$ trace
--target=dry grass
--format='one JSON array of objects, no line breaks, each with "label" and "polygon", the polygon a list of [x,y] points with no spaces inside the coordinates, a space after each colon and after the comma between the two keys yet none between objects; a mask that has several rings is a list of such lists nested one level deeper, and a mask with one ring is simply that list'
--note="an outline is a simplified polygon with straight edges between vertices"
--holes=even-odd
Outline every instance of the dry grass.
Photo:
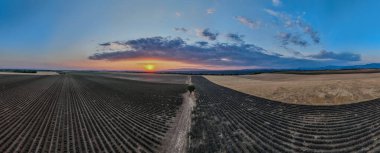
[{"label": "dry grass", "polygon": [[209,80],[220,85],[245,93],[273,100],[289,103],[316,105],[332,105],[353,103],[363,101],[379,98],[380,96],[380,73],[363,73],[359,74],[335,74],[313,75],[280,74],[263,74],[253,75],[231,76],[204,76]]}]

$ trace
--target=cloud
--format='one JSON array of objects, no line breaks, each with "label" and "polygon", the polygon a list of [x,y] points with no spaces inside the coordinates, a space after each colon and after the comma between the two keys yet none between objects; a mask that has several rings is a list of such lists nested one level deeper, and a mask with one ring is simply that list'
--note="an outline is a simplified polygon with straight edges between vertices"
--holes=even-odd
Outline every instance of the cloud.
[{"label": "cloud", "polygon": [[110,46],[112,44],[109,42],[105,42],[107,43],[100,43],[99,46]]},{"label": "cloud", "polygon": [[208,42],[203,41],[199,41],[194,44],[196,44],[203,47],[208,45]]},{"label": "cloud", "polygon": [[279,33],[277,37],[281,42],[284,48],[285,46],[285,49],[287,45],[292,44],[298,46],[305,47],[309,45],[307,41],[303,39],[302,38],[300,35],[296,35],[291,33]]},{"label": "cloud", "polygon": [[270,15],[277,18],[279,20],[283,23],[285,27],[291,27],[295,25],[298,21],[294,20],[293,20],[291,16],[285,13],[278,12],[271,9],[264,9],[265,12]]},{"label": "cloud", "polygon": [[126,46],[120,42],[116,41],[115,42],[111,42],[101,43],[100,42],[99,47],[104,50],[105,49],[114,51],[117,50],[122,50],[131,49],[127,47],[129,46]]},{"label": "cloud", "polygon": [[187,32],[188,30],[188,29],[181,27],[177,27],[173,29],[176,31],[183,32]]},{"label": "cloud", "polygon": [[242,35],[231,33],[227,33],[229,34],[226,34],[227,39],[231,40],[232,41],[240,43],[244,42],[243,39],[244,35]]},{"label": "cloud", "polygon": [[277,6],[281,5],[281,1],[279,0],[272,0],[272,4],[275,6]]},{"label": "cloud", "polygon": [[318,33],[313,27],[303,20],[301,16],[296,17],[292,17],[291,15],[281,12],[279,12],[269,9],[264,9],[265,12],[270,15],[277,18],[283,25],[283,26],[287,28],[291,31],[294,32],[294,31],[299,32],[306,36],[308,36],[311,40],[313,44],[319,44],[320,42],[320,38]]},{"label": "cloud", "polygon": [[[201,64],[219,66],[258,66],[276,68],[296,68],[302,66],[302,67],[313,66],[324,66],[328,63],[315,60],[286,57],[280,54],[270,52],[253,44],[247,44],[243,43],[239,44],[219,43],[209,44],[205,42],[201,43],[189,44],[181,38],[161,37],[151,37],[149,38],[144,38],[122,42],[118,41],[118,43],[122,43],[125,47],[130,49],[116,51],[104,50],[89,57],[92,60],[107,60],[111,61],[128,60],[139,58],[158,58],[162,59],[186,62],[186,63]],[[114,42],[106,42],[110,44]]]},{"label": "cloud", "polygon": [[323,50],[318,53],[318,54],[311,55],[307,56],[316,59],[322,59],[333,60],[350,61],[360,61],[361,59],[361,55],[359,54],[350,53],[346,52],[342,53],[336,53],[329,51]]},{"label": "cloud", "polygon": [[318,34],[311,26],[307,25],[305,25],[304,27],[303,25],[304,31],[305,33],[309,35],[315,44],[319,44],[320,42],[320,38]]},{"label": "cloud", "polygon": [[175,14],[178,18],[179,17],[183,15],[179,12],[175,12]]},{"label": "cloud", "polygon": [[235,19],[236,19],[241,23],[244,25],[248,26],[249,28],[256,29],[260,27],[261,26],[261,22],[259,21],[253,21],[245,17],[241,16],[236,16]]},{"label": "cloud", "polygon": [[233,61],[230,59],[226,58],[222,58],[219,60],[227,62]]},{"label": "cloud", "polygon": [[216,9],[212,8],[210,8],[206,10],[207,14],[214,14],[216,11]]},{"label": "cloud", "polygon": [[197,36],[204,38],[208,40],[212,41],[216,40],[218,35],[220,34],[215,32],[216,33],[214,33],[210,31],[211,30],[207,28],[205,29],[196,29],[196,32]]}]

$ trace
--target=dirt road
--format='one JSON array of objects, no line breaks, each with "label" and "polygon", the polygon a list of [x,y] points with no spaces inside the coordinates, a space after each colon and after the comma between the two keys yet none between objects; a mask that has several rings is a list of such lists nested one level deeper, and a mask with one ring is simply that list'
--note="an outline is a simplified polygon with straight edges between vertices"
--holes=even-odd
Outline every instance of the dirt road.
[{"label": "dirt road", "polygon": [[[191,124],[191,113],[196,103],[195,104],[196,99],[194,93],[190,94],[191,93],[187,92],[182,95],[183,97],[183,103],[175,120],[173,124],[175,126],[169,132],[170,137],[164,146],[165,150],[162,151],[165,153],[185,153],[187,150],[189,141],[188,138],[188,133],[190,132]],[[190,75],[185,83],[190,84],[192,84]]]}]

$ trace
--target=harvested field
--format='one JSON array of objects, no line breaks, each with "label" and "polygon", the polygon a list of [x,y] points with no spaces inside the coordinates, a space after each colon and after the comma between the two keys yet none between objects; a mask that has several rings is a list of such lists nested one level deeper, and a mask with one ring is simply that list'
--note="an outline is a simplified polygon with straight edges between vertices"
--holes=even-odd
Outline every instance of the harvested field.
[{"label": "harvested field", "polygon": [[0,75],[58,75],[58,73],[56,72],[49,72],[41,71],[37,71],[37,73],[27,73],[11,72],[0,72]]},{"label": "harvested field", "polygon": [[246,152],[324,152],[328,153],[339,152],[380,152],[380,124],[378,120],[380,117],[380,104],[379,100],[375,100],[359,103],[334,106],[315,106],[288,104],[269,100],[238,92],[213,83],[202,77],[193,77],[193,82],[197,88],[197,103],[193,115],[192,126],[190,136],[190,153],[209,152],[229,152],[233,153]]},{"label": "harvested field", "polygon": [[99,73],[98,75],[106,77],[115,78],[132,80],[149,82],[164,83],[181,84],[185,84],[187,79],[187,76],[185,75],[169,74],[165,74],[147,73],[132,73],[114,72],[102,72],[104,73]]},{"label": "harvested field", "polygon": [[280,74],[270,74],[247,75],[235,76],[204,76],[209,80],[220,85],[245,93],[273,100],[289,103],[313,105],[332,105],[353,103],[380,98],[380,73],[368,73],[346,74],[334,74],[312,75]]},{"label": "harvested field", "polygon": [[0,75],[0,141],[0,152],[170,152],[187,152],[191,153],[210,152],[229,152],[233,153],[248,152],[374,152],[380,152],[380,124],[378,120],[380,116],[380,100],[373,100],[359,103],[330,106],[318,106],[289,104],[261,98],[236,91],[216,84],[200,76],[194,76],[186,82],[192,82],[196,88],[195,95],[185,94],[186,84],[156,83],[114,78],[89,74],[80,74],[68,73],[63,75],[46,76],[10,75]]},{"label": "harvested field", "polygon": [[185,91],[185,85],[152,83],[92,76],[65,74],[67,75],[43,76],[0,76],[0,152],[157,152],[162,149],[162,142],[166,137],[172,121],[182,103],[182,95]]}]

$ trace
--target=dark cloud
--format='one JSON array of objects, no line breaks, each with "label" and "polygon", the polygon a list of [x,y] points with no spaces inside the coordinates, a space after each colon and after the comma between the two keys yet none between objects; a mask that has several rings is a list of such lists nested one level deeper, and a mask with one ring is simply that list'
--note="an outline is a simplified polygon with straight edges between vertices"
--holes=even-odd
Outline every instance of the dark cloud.
[{"label": "dark cloud", "polygon": [[176,31],[185,32],[186,32],[189,30],[183,27],[177,27],[173,29]]},{"label": "dark cloud", "polygon": [[211,32],[210,29],[206,28],[207,29],[197,29],[197,34],[198,36],[206,39],[209,40],[213,41],[216,40],[218,35],[220,34],[216,32]]},{"label": "dark cloud", "polygon": [[116,42],[111,42],[101,43],[99,44],[100,50],[104,50],[105,49],[113,51],[122,50],[123,50],[127,49],[125,45],[121,42],[115,41]]},{"label": "dark cloud", "polygon": [[238,43],[244,42],[243,39],[244,35],[235,34],[233,33],[228,33],[230,34],[226,34],[226,37],[230,40],[234,41],[235,42],[240,42]]},{"label": "dark cloud", "polygon": [[361,58],[360,54],[348,53],[349,52],[341,53],[336,53],[329,51],[323,50],[318,53],[319,54],[309,55],[309,57],[316,59],[328,59],[333,60],[350,61],[360,61],[361,59]]},{"label": "dark cloud", "polygon": [[199,41],[197,42],[196,43],[196,44],[203,47],[208,45],[208,42],[203,41]]},{"label": "dark cloud", "polygon": [[105,42],[107,43],[101,43],[98,45],[103,46],[110,46],[112,44],[109,42]]},{"label": "dark cloud", "polygon": [[321,62],[318,60],[301,59],[286,57],[280,54],[270,52],[262,48],[252,44],[245,44],[243,43],[239,44],[219,43],[209,44],[203,43],[189,44],[180,38],[162,37],[152,37],[150,38],[144,38],[122,42],[126,49],[126,50],[115,51],[105,50],[101,53],[96,53],[88,58],[92,60],[110,60],[108,61],[127,60],[137,58],[159,58],[197,64],[203,64],[219,66],[258,66],[276,68],[282,68],[314,66],[322,66],[328,64],[325,62]]},{"label": "dark cloud", "polygon": [[309,45],[307,41],[303,39],[300,35],[296,35],[291,33],[281,33],[277,36],[278,38],[281,42],[284,47],[285,47],[290,44],[296,45],[298,46],[305,47]]}]

